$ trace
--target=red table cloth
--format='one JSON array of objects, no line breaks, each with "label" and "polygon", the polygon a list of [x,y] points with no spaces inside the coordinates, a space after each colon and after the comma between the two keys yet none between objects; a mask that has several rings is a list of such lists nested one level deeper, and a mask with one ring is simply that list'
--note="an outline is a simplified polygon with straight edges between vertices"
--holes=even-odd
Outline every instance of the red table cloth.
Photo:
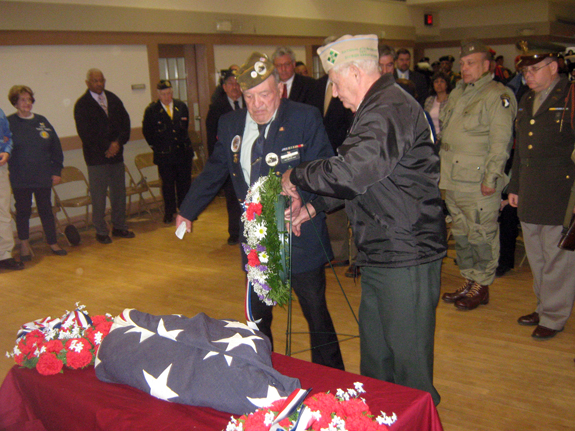
[{"label": "red table cloth", "polygon": [[[144,430],[163,431],[194,430],[219,431],[224,430],[231,414],[210,409],[172,403],[157,399],[146,393],[125,385],[104,383],[97,379],[93,367],[80,370],[66,369],[63,373],[52,376],[42,376],[35,370],[14,366],[7,375],[0,389],[0,431],[71,431],[80,430],[125,431]],[[382,411],[389,415],[396,413],[398,420],[389,428],[393,430],[442,431],[442,426],[430,394],[425,392],[334,369],[274,353],[272,357],[274,368],[286,375],[299,378],[303,388],[313,388],[312,393],[330,391],[334,393],[339,388],[344,390],[354,387],[353,382],[362,382],[366,391],[363,395],[373,414],[377,416]]]}]

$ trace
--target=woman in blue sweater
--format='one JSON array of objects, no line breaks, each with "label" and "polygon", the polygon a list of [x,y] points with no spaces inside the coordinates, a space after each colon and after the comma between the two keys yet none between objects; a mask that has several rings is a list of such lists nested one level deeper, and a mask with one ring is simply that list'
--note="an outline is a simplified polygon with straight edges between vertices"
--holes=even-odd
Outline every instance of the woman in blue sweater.
[{"label": "woman in blue sweater", "polygon": [[8,119],[13,136],[13,149],[9,164],[9,170],[10,180],[15,200],[17,233],[21,243],[20,255],[22,261],[30,261],[33,253],[29,243],[29,220],[31,215],[32,195],[34,195],[38,211],[47,241],[53,253],[60,256],[64,256],[68,253],[58,245],[51,199],[51,185],[60,183],[63,164],[63,153],[59,139],[54,129],[45,117],[31,112],[35,101],[33,92],[29,87],[18,85],[11,88],[8,95],[9,100],[17,110],[16,114],[9,115]]}]

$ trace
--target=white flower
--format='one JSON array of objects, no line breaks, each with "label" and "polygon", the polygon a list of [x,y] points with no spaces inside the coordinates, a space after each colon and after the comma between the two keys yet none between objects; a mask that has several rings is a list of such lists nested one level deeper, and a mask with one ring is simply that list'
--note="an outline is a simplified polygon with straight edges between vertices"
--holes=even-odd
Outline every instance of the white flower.
[{"label": "white flower", "polygon": [[6,355],[7,358],[11,358],[12,357],[10,353],[11,352],[6,351],[5,355]]},{"label": "white flower", "polygon": [[271,426],[275,418],[275,416],[273,412],[269,411],[265,414],[264,420],[264,424],[268,426]]},{"label": "white flower", "polygon": [[359,393],[365,393],[365,390],[363,388],[363,383],[361,382],[355,382],[354,384],[355,390]]},{"label": "white flower", "polygon": [[344,399],[345,392],[341,389],[337,389],[336,393],[336,397],[340,399]]},{"label": "white flower", "polygon": [[261,263],[267,263],[269,259],[269,257],[266,251],[264,251],[260,253],[259,252],[258,256]]},{"label": "white flower", "polygon": [[100,345],[102,341],[103,335],[103,333],[99,331],[94,334],[94,340],[97,345]]},{"label": "white flower", "polygon": [[82,344],[84,343],[78,342],[78,340],[73,340],[71,344],[69,349],[78,353],[80,353],[83,349],[84,345]]},{"label": "white flower", "polygon": [[358,394],[354,389],[348,389],[347,393],[348,393],[350,397],[356,398]]},{"label": "white flower", "polygon": [[381,411],[381,415],[376,418],[376,422],[379,424],[391,425],[397,421],[397,417],[395,413],[391,413],[393,414],[391,416],[387,416],[383,411]]},{"label": "white flower", "polygon": [[267,232],[267,228],[263,222],[262,223],[258,223],[256,226],[255,233],[256,237],[260,240],[264,238]]}]

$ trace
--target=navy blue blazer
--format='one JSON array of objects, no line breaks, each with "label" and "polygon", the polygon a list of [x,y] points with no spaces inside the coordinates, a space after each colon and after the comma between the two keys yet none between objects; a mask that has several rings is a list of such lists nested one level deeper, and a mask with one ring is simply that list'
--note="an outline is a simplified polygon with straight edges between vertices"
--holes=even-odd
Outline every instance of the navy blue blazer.
[{"label": "navy blue blazer", "polygon": [[[269,126],[264,148],[264,159],[272,153],[276,155],[278,163],[274,168],[275,172],[280,174],[302,162],[326,158],[334,154],[324,128],[321,116],[317,108],[288,100],[282,99],[275,119]],[[242,139],[248,110],[243,109],[230,112],[220,118],[218,130],[218,139],[213,153],[208,160],[202,172],[194,181],[180,209],[180,215],[189,220],[195,220],[216,195],[230,173],[236,195],[242,203],[245,198],[249,187],[244,178],[240,162],[241,145],[232,146],[232,141]],[[292,273],[302,273],[316,269],[333,258],[325,221],[325,216],[322,212],[310,222],[303,223],[301,237],[292,236]],[[268,175],[270,167],[266,163],[261,163],[260,175]],[[301,192],[306,201],[313,199],[315,195],[305,192]],[[286,150],[284,149],[302,144],[301,148]],[[242,251],[242,260],[247,263],[245,255]]]}]

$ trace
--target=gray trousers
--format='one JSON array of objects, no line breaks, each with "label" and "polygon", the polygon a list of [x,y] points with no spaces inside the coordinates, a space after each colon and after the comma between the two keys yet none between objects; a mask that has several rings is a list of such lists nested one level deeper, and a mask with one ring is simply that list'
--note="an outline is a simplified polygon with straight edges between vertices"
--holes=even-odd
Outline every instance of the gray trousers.
[{"label": "gray trousers", "polygon": [[111,219],[113,228],[120,229],[127,229],[126,221],[126,193],[124,163],[116,163],[116,164],[88,166],[89,181],[92,204],[92,220],[98,235],[108,235],[108,228],[105,219],[106,200],[108,189],[111,208]]},{"label": "gray trousers", "polygon": [[433,384],[434,344],[436,309],[439,298],[442,259],[433,262],[416,266],[396,268],[361,267],[361,282],[362,292],[359,313],[360,342],[361,356],[360,369],[362,375],[426,391],[431,394],[435,404],[439,403],[440,397]]},{"label": "gray trousers", "polygon": [[452,232],[455,242],[456,256],[461,275],[465,278],[476,282],[482,285],[491,285],[495,278],[495,271],[498,265],[500,244],[499,239],[499,229],[498,218],[501,198],[499,190],[490,196],[483,196],[478,187],[478,191],[473,193],[447,190],[445,196],[445,200],[452,219]]},{"label": "gray trousers", "polygon": [[575,298],[575,252],[560,249],[557,245],[561,236],[562,226],[530,224],[521,222],[525,246],[533,277],[533,284],[534,292],[537,298],[537,306],[536,311],[540,317],[540,325],[555,330],[561,330],[570,316]]}]

